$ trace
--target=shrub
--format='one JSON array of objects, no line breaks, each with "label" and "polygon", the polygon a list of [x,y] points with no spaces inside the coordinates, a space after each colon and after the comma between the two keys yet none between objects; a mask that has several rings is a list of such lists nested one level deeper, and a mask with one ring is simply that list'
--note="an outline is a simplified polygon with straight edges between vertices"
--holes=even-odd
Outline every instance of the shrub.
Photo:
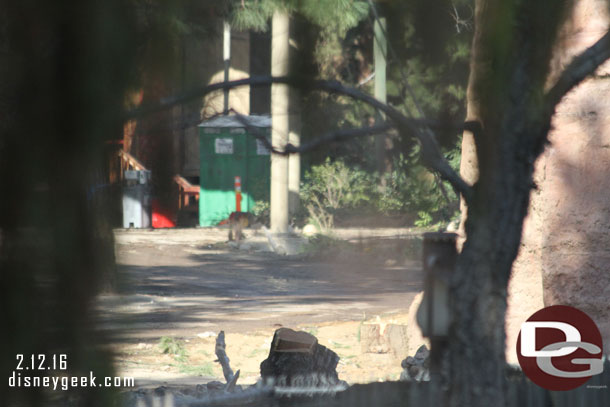
[{"label": "shrub", "polygon": [[184,361],[187,357],[186,349],[183,342],[167,336],[163,336],[160,340],[159,345],[160,351],[163,353],[173,355],[177,361]]},{"label": "shrub", "polygon": [[[385,187],[381,189],[377,207],[380,212],[385,213],[400,212],[417,214],[414,225],[420,227],[428,227],[438,222],[448,223],[459,209],[459,200],[450,185],[431,173],[418,162],[418,148],[414,148],[409,154],[400,154],[394,161],[393,172],[383,175]],[[455,148],[448,153],[447,157],[454,169],[458,169],[460,157],[459,142]]]},{"label": "shrub", "polygon": [[334,224],[334,217],[339,209],[352,209],[370,205],[371,201],[375,196],[375,186],[374,177],[362,170],[348,167],[343,161],[339,160],[332,162],[328,157],[324,164],[313,166],[306,172],[301,188],[301,198],[304,207],[307,211],[310,221],[323,231],[332,228]]},{"label": "shrub", "polygon": [[260,200],[255,202],[251,210],[252,215],[254,216],[257,221],[263,224],[268,225],[270,216],[270,205],[268,201]]},{"label": "shrub", "polygon": [[[312,166],[304,175],[300,190],[301,206],[296,218],[299,223],[305,220],[313,224],[321,231],[329,230],[334,226],[337,215],[344,212],[356,210],[386,215],[393,214],[411,214],[414,226],[425,228],[429,228],[436,224],[440,226],[448,223],[459,214],[459,201],[450,185],[431,173],[418,162],[419,147],[415,146],[406,154],[401,154],[394,159],[392,172],[380,175],[376,173],[366,171],[357,166],[350,166],[342,160],[332,161],[329,157],[321,164]],[[251,212],[263,223],[267,223],[269,216],[269,203],[265,201],[257,201]],[[446,155],[452,167],[458,170],[460,157],[460,141]]]}]

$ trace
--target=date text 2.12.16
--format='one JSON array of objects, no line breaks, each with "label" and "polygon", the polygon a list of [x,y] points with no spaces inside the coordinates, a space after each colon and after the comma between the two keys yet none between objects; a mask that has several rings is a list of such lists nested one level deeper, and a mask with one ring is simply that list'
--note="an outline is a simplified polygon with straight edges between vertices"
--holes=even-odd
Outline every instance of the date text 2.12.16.
[{"label": "date text 2.12.16", "polygon": [[17,363],[16,370],[37,370],[41,371],[52,370],[67,370],[67,354],[52,354],[54,355],[36,354],[27,355],[21,354],[17,354],[16,357]]}]

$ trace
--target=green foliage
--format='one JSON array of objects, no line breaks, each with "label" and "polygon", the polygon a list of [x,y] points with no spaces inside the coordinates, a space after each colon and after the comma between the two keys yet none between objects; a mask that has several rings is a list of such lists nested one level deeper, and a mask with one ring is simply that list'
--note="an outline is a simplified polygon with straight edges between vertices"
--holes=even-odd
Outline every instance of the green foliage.
[{"label": "green foliage", "polygon": [[433,221],[432,215],[428,212],[424,211],[419,211],[418,214],[418,218],[414,223],[414,225],[418,227],[425,228],[431,226]]},{"label": "green foliage", "polygon": [[[472,40],[472,0],[456,0],[451,3],[435,0],[437,7],[429,7],[424,0],[407,0],[383,4],[376,3],[379,13],[387,19],[388,51],[387,83],[388,103],[409,115],[419,116],[420,109],[426,118],[453,123],[462,121],[465,115],[466,88],[468,75],[470,45]],[[371,158],[375,145],[373,136],[342,143],[335,143],[311,158],[311,164],[322,164],[329,155],[334,161],[340,157],[346,164],[367,170],[381,188],[372,187],[371,206],[382,213],[411,213],[426,212],[429,216],[421,215],[418,220],[420,225],[449,219],[457,207],[457,198],[448,184],[428,172],[419,162],[419,149],[408,136],[394,137],[392,153],[393,169],[382,176],[372,174],[377,165]],[[314,51],[320,75],[327,78],[336,78],[372,93],[372,81],[365,82],[367,75],[374,70],[371,54],[373,45],[372,30],[373,16],[348,31],[344,37],[321,31],[322,40]],[[333,130],[370,125],[375,113],[371,108],[344,97],[311,95],[304,103],[304,124],[302,136],[304,140]],[[459,133],[451,130],[438,130],[436,134],[438,142],[451,160],[455,169],[459,166]]]},{"label": "green foliage", "polygon": [[258,222],[265,224],[269,223],[270,210],[270,206],[269,201],[259,200],[261,201],[255,201],[253,208],[252,207],[251,212]]},{"label": "green foliage", "polygon": [[213,365],[211,362],[206,362],[201,365],[193,365],[188,362],[189,357],[183,341],[167,336],[163,336],[159,342],[159,348],[162,353],[172,355],[177,363],[176,366],[181,373],[197,376],[214,376]]},{"label": "green foliage", "polygon": [[303,43],[315,44],[311,52],[321,72],[327,77],[333,76],[334,67],[333,60],[342,53],[342,40],[348,31],[356,26],[367,17],[369,10],[369,2],[362,0],[236,0],[231,2],[231,20],[232,26],[240,30],[268,31],[270,20],[275,10],[284,10],[296,17],[301,17],[310,24],[308,38],[299,40],[303,45],[304,50],[309,46]]},{"label": "green foliage", "polygon": [[176,360],[182,362],[186,361],[187,357],[187,353],[183,342],[176,339],[172,337],[164,336],[160,339],[159,348],[162,353],[166,354],[173,355]]},{"label": "green foliage", "polygon": [[356,26],[361,20],[367,16],[369,9],[368,1],[354,0],[293,0],[291,3],[295,5],[299,5],[298,10],[309,20],[322,27],[334,29],[341,37],[349,29]]},{"label": "green foliage", "polygon": [[258,1],[251,1],[235,2],[231,17],[231,25],[239,30],[244,30],[251,29],[255,31],[264,31],[268,30],[268,21],[272,16],[274,11],[279,7],[280,3],[279,1],[271,0],[262,0]]},{"label": "green foliage", "polygon": [[[440,220],[448,222],[458,208],[458,198],[449,184],[440,180],[419,163],[419,147],[415,147],[406,155],[401,154],[394,162],[393,172],[383,175],[385,182],[385,188],[382,188],[378,208],[383,213],[399,212],[418,213],[418,221],[415,226],[428,226],[433,223]],[[460,142],[458,141],[452,150],[447,153],[446,157],[453,168],[458,170],[460,161]]]},{"label": "green foliage", "polygon": [[349,168],[343,161],[339,160],[333,162],[328,158],[324,164],[312,167],[304,176],[304,181],[301,186],[301,196],[302,202],[308,213],[310,221],[321,230],[331,229],[334,224],[334,217],[338,209],[351,209],[361,207],[368,203],[373,195],[373,191],[371,189],[374,185],[369,174],[362,170]]},{"label": "green foliage", "polygon": [[[357,167],[351,168],[342,160],[332,161],[328,159],[321,165],[312,166],[306,173],[301,188],[301,198],[303,206],[307,212],[308,220],[322,230],[333,228],[336,214],[357,210],[385,214],[401,213],[417,215],[414,225],[420,227],[429,227],[438,221],[449,222],[458,208],[458,199],[449,184],[441,181],[422,166],[417,159],[419,148],[414,148],[408,156],[401,155],[395,160],[393,172],[381,175],[365,171]],[[451,165],[457,170],[460,157],[458,145],[446,155]]]},{"label": "green foliage", "polygon": [[178,368],[180,372],[186,374],[194,376],[214,376],[214,371],[212,362],[206,362],[201,365],[190,365],[183,363],[179,364]]},{"label": "green foliage", "polygon": [[[427,118],[455,122],[462,121],[465,114],[465,101],[469,67],[470,46],[473,32],[473,9],[474,5],[472,0],[407,0],[390,3],[380,11],[387,17],[388,35],[388,42],[398,61],[388,66],[388,101],[402,110],[416,116],[419,108]],[[451,147],[456,139],[456,132],[442,132],[437,135],[439,143],[445,147]]]},{"label": "green foliage", "polygon": [[357,0],[239,0],[232,3],[232,25],[236,28],[242,30],[251,29],[259,31],[265,31],[269,28],[267,23],[272,16],[275,10],[285,10],[291,13],[300,14],[312,23],[324,28],[328,28],[336,32],[340,35],[344,35],[347,30],[355,26],[367,15],[369,7],[367,1]]},{"label": "green foliage", "polygon": [[[413,113],[421,109],[426,117],[455,122],[464,118],[469,54],[472,32],[472,0],[458,0],[448,2],[433,0],[436,6],[431,8],[422,0],[377,4],[378,13],[387,19],[388,53],[387,89],[389,102],[400,110]],[[332,228],[338,214],[351,210],[366,210],[383,214],[400,213],[412,214],[417,226],[428,227],[439,221],[448,221],[457,209],[457,198],[449,186],[427,171],[418,161],[419,149],[411,139],[394,138],[393,169],[385,175],[374,174],[375,164],[370,159],[375,139],[369,137],[346,143],[334,143],[318,154],[307,157],[313,165],[304,177],[301,193],[304,211],[311,222],[322,230]],[[303,16],[312,26],[298,42],[317,44],[310,51],[321,77],[339,79],[349,84],[363,82],[362,89],[372,92],[372,81],[362,81],[374,69],[371,55],[374,41],[372,34],[373,16],[367,1],[337,0],[234,0],[232,4],[233,25],[238,28],[269,29],[267,25],[275,10],[283,9],[292,14]],[[371,107],[341,96],[313,94],[307,96],[303,103],[303,140],[337,129],[370,125],[375,113]],[[456,145],[456,132],[444,131],[436,136],[454,163],[459,162],[459,149]],[[255,211],[264,213],[266,207],[262,206]]]}]

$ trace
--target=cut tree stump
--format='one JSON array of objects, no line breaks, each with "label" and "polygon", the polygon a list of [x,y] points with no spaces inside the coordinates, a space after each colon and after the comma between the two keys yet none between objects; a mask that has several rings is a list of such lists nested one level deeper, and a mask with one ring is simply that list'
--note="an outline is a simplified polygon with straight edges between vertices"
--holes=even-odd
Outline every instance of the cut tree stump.
[{"label": "cut tree stump", "polygon": [[408,351],[407,329],[406,325],[387,323],[383,323],[379,321],[364,323],[360,326],[360,341],[362,353],[391,353],[396,357],[402,359],[407,355]]},{"label": "cut tree stump", "polygon": [[308,386],[313,387],[323,385],[330,385],[339,383],[336,368],[340,358],[335,352],[319,344],[316,338],[311,334],[286,328],[281,328],[275,331],[268,358],[260,364],[261,375],[264,381],[268,382],[272,380],[278,386]]}]

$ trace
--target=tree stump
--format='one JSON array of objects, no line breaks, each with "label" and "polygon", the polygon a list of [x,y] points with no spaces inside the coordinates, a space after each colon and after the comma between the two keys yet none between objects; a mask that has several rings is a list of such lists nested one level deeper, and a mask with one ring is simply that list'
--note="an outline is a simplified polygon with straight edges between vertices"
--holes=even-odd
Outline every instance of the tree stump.
[{"label": "tree stump", "polygon": [[371,323],[362,323],[360,330],[361,353],[391,353],[398,358],[403,358],[407,355],[408,351],[407,327],[404,325],[388,323],[387,324],[378,321]]},{"label": "tree stump", "polygon": [[335,352],[319,344],[316,338],[311,334],[286,328],[281,328],[275,331],[268,358],[261,363],[260,367],[262,379],[267,382],[271,380],[279,386],[287,386],[291,387],[304,386],[314,387],[322,385],[330,385],[340,383],[336,369],[340,358]]}]

